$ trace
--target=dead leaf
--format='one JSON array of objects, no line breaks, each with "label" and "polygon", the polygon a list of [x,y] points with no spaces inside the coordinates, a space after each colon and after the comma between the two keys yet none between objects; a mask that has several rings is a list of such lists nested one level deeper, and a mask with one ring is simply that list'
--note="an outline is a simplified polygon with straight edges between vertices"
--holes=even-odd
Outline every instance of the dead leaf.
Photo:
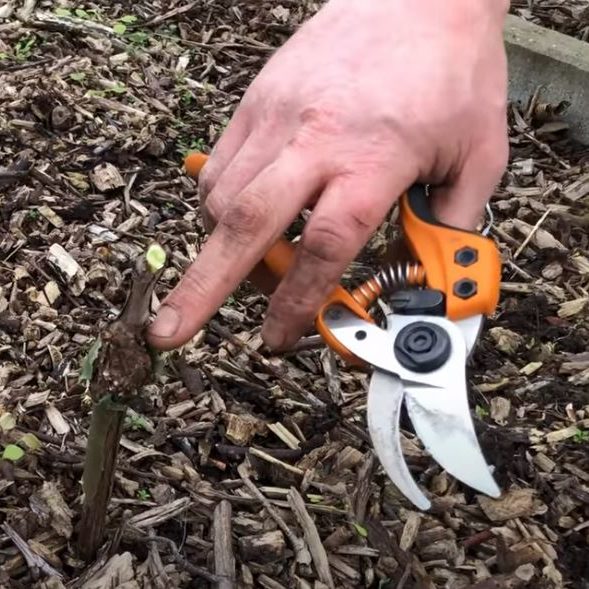
[{"label": "dead leaf", "polygon": [[515,353],[524,342],[524,340],[522,336],[508,329],[501,327],[495,327],[490,329],[489,330],[489,334],[494,341],[498,349],[502,352],[510,355]]}]

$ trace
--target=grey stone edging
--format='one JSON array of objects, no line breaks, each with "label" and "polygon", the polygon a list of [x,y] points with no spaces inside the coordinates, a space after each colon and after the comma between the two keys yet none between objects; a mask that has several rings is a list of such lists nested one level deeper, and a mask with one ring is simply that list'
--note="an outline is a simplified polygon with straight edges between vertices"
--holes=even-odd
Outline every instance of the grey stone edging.
[{"label": "grey stone edging", "polygon": [[504,31],[504,37],[509,65],[509,100],[525,104],[541,85],[541,102],[559,103],[566,100],[570,104],[563,118],[571,125],[571,135],[580,142],[589,144],[589,44],[563,34],[533,24],[513,15],[508,15]]}]

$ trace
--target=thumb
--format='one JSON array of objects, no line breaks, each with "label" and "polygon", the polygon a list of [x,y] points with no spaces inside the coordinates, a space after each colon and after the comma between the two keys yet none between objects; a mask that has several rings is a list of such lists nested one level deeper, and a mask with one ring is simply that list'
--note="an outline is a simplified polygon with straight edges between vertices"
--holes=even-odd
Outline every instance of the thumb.
[{"label": "thumb", "polygon": [[508,162],[509,152],[507,137],[503,143],[493,142],[490,146],[472,153],[452,182],[445,185],[432,188],[432,210],[438,221],[454,227],[470,231],[474,230],[484,214],[485,206],[492,196],[505,171]]}]

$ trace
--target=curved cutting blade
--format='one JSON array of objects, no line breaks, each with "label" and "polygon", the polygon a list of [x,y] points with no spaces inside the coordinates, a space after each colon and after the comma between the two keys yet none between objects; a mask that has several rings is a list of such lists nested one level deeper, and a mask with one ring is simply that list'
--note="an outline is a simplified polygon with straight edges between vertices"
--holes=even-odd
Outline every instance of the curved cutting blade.
[{"label": "curved cutting blade", "polygon": [[431,504],[416,484],[406,464],[401,448],[399,427],[400,413],[404,395],[403,384],[398,377],[375,369],[372,376],[368,393],[367,408],[367,416],[369,431],[375,451],[384,469],[391,480],[403,494],[419,509],[426,510],[430,508]]},{"label": "curved cutting blade", "polygon": [[476,490],[495,498],[501,495],[500,490],[492,476],[479,445],[470,415],[464,380],[458,374],[452,390],[443,390],[427,387],[405,386],[405,403],[411,420],[418,436],[432,457],[452,476]]}]

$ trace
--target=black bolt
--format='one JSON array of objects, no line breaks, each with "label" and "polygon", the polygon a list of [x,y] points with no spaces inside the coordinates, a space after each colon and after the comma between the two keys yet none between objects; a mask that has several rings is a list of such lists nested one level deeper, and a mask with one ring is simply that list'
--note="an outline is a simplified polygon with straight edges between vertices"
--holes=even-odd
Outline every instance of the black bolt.
[{"label": "black bolt", "polygon": [[475,249],[468,247],[464,247],[456,251],[455,256],[455,262],[461,266],[466,267],[471,265],[477,262],[478,258],[478,253]]},{"label": "black bolt", "polygon": [[422,373],[431,372],[439,368],[448,360],[451,350],[451,341],[446,331],[436,324],[420,321],[404,327],[399,333],[395,341],[394,348],[396,357],[402,366],[415,372]]},{"label": "black bolt", "polygon": [[461,279],[454,284],[453,293],[458,297],[462,299],[467,299],[473,297],[477,292],[477,283],[470,279]]}]

